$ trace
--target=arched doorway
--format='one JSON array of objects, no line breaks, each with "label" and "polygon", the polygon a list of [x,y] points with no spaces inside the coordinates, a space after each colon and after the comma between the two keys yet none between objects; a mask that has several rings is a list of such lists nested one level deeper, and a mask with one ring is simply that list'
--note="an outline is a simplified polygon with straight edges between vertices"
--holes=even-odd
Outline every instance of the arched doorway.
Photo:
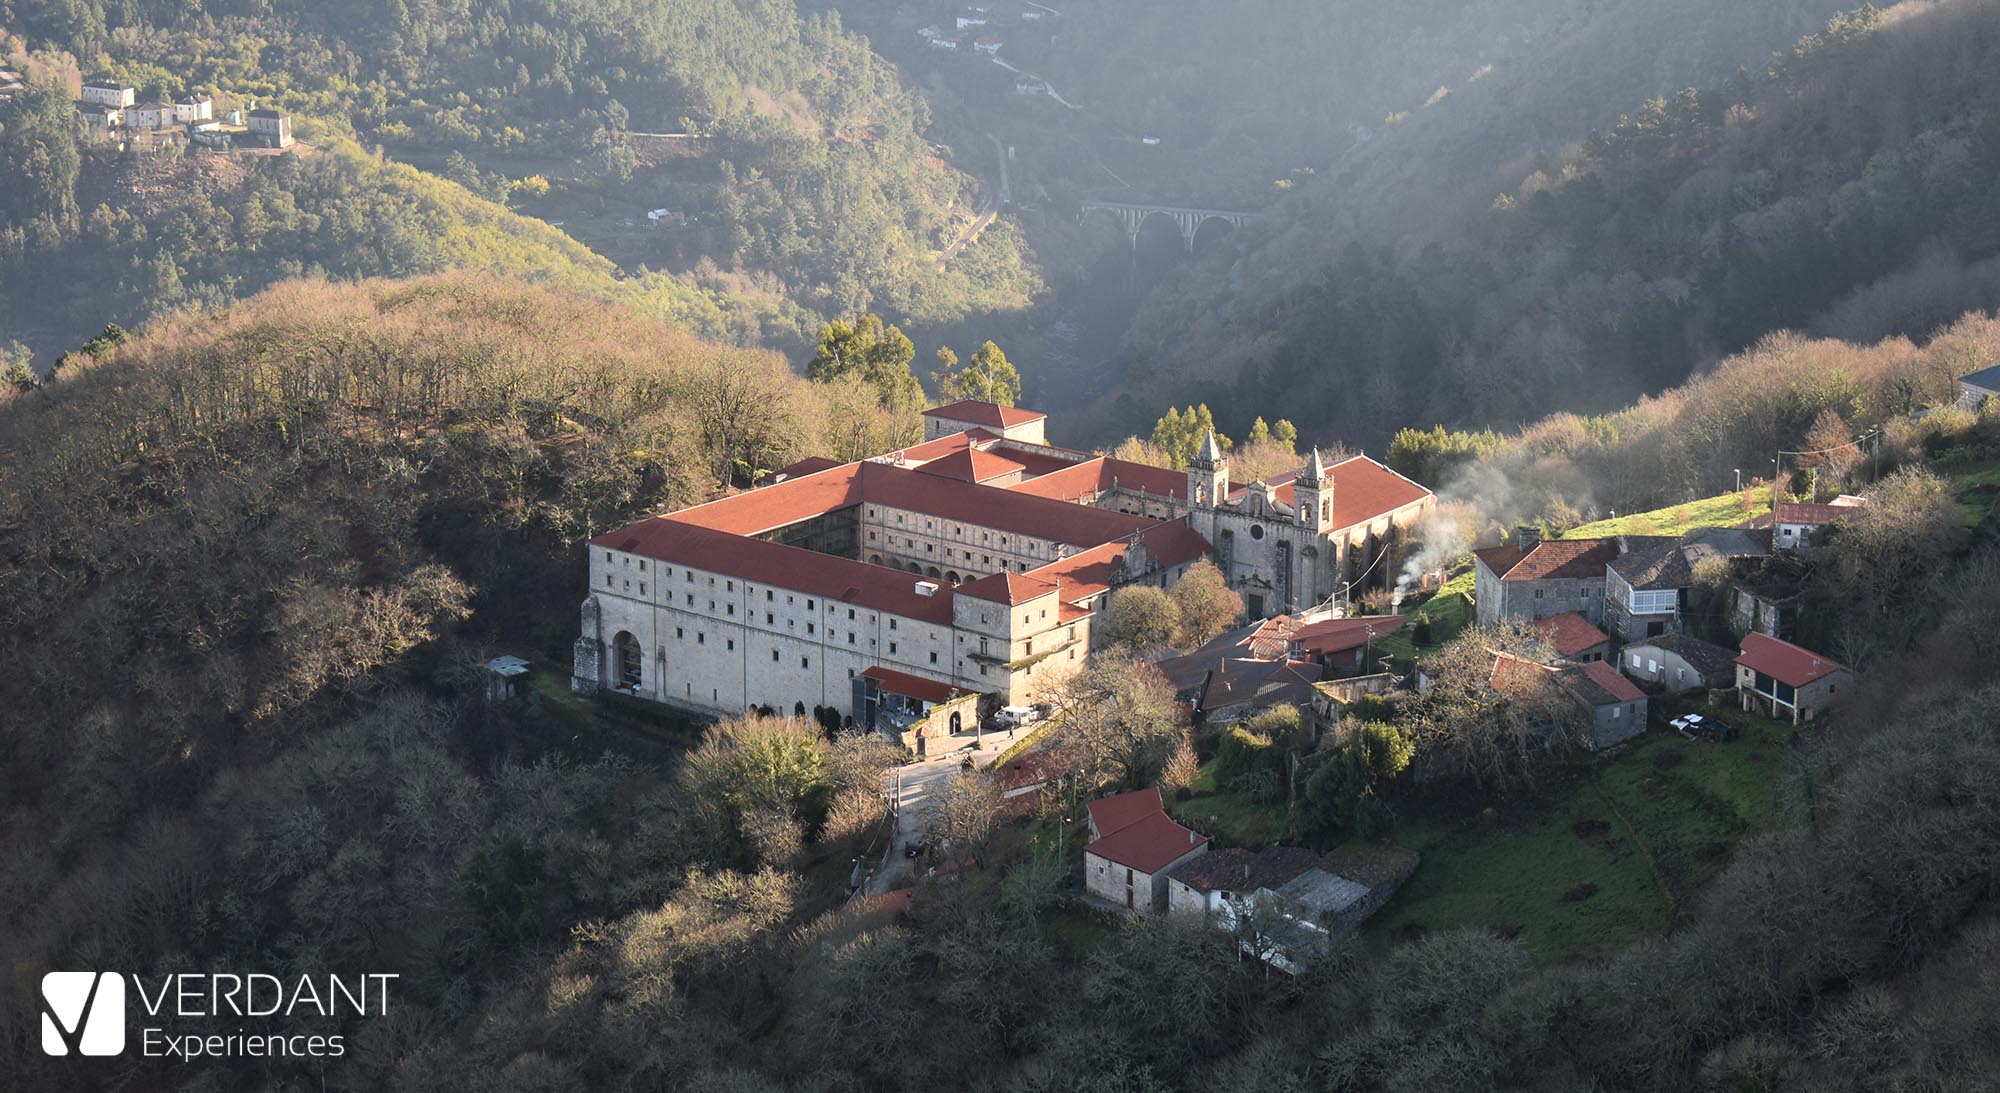
[{"label": "arched doorway", "polygon": [[945,578],[947,582],[955,586],[961,583],[961,576],[955,571],[946,571]]},{"label": "arched doorway", "polygon": [[637,641],[629,631],[620,631],[614,639],[614,662],[616,666],[618,687],[622,689],[637,690],[641,686],[643,661],[642,652]]},{"label": "arched doorway", "polygon": [[957,735],[961,732],[962,724],[962,717],[960,711],[955,711],[951,713],[949,720],[949,730],[952,735]]}]

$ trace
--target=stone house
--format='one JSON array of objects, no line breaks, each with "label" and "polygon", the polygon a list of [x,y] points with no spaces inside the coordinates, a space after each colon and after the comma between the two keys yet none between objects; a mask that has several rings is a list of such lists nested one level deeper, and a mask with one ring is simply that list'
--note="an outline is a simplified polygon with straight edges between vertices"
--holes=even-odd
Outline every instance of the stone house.
[{"label": "stone house", "polygon": [[1647,725],[1648,698],[1631,681],[1626,679],[1608,662],[1597,661],[1561,668],[1558,677],[1559,684],[1588,709],[1591,722],[1589,745],[1594,751],[1612,747],[1644,732]]},{"label": "stone house", "polygon": [[1642,641],[1678,629],[1693,574],[1677,537],[1626,537],[1621,543],[1621,554],[1607,564],[1605,628],[1621,642]]},{"label": "stone house", "polygon": [[1795,645],[1756,632],[1743,637],[1740,655],[1735,658],[1737,688],[1743,709],[1798,724],[1815,719],[1843,698],[1854,678],[1852,671],[1839,663]]},{"label": "stone house", "polygon": [[126,110],[127,125],[136,130],[159,130],[169,128],[175,124],[175,107],[171,104],[161,101],[153,101],[131,107]]},{"label": "stone house", "polygon": [[185,124],[213,120],[213,99],[209,94],[197,92],[182,96],[174,101],[174,116],[177,123]]},{"label": "stone house", "polygon": [[1164,811],[1157,788],[1092,802],[1089,811],[1093,841],[1084,847],[1085,887],[1090,894],[1136,912],[1162,913],[1168,905],[1167,874],[1182,863],[1208,853],[1209,839],[1175,822]]},{"label": "stone house", "polygon": [[268,147],[279,148],[289,147],[293,140],[290,119],[283,111],[261,108],[249,111],[246,122],[250,135]]},{"label": "stone house", "polygon": [[1171,914],[1204,915],[1219,928],[1238,934],[1244,952],[1292,975],[1301,972],[1328,949],[1333,933],[1356,929],[1384,905],[1415,870],[1419,856],[1403,848],[1350,842],[1323,856],[1297,847],[1270,847],[1256,853],[1234,848],[1175,867],[1168,875],[1167,911]]},{"label": "stone house", "polygon": [[1403,615],[1371,615],[1324,620],[1303,625],[1293,630],[1288,640],[1290,656],[1310,660],[1322,667],[1331,678],[1371,673],[1380,661],[1375,643],[1399,630],[1407,619]]},{"label": "stone house", "polygon": [[1668,634],[1645,642],[1626,646],[1620,653],[1619,668],[1629,678],[1658,685],[1675,694],[1704,689],[1727,689],[1732,685],[1735,675],[1734,654],[1730,649],[1683,634]]},{"label": "stone house", "polygon": [[1543,541],[1538,528],[1517,528],[1515,544],[1475,551],[1475,596],[1479,625],[1492,626],[1509,619],[1528,622],[1574,612],[1596,626],[1605,624],[1605,594],[1607,566],[1619,556],[1618,541],[1610,538]]}]

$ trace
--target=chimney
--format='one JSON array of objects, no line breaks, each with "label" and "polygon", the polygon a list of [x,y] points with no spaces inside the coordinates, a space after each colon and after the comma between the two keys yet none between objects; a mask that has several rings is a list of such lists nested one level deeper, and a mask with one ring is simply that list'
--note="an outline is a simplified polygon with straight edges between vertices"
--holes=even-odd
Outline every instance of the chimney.
[{"label": "chimney", "polygon": [[915,584],[915,594],[926,597],[933,597],[938,592],[940,587],[937,583],[930,581],[920,581]]},{"label": "chimney", "polygon": [[1515,533],[1517,548],[1525,553],[1533,550],[1542,543],[1542,532],[1539,526],[1524,524],[1517,526]]}]

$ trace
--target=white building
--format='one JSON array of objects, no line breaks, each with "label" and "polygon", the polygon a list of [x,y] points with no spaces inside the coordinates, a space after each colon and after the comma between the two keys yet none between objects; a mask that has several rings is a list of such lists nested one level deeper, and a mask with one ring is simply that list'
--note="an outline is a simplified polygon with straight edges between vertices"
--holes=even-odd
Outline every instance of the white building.
[{"label": "white building", "polygon": [[165,102],[154,101],[130,107],[125,112],[127,125],[132,129],[143,130],[156,130],[168,128],[174,124],[175,114],[175,107]]},{"label": "white building", "polygon": [[107,83],[87,83],[82,86],[80,98],[82,102],[107,106],[117,109],[133,106],[136,102],[136,90],[129,86]]},{"label": "white building", "polygon": [[174,102],[174,117],[176,122],[184,124],[213,119],[213,99],[205,93],[196,93],[183,96]]}]

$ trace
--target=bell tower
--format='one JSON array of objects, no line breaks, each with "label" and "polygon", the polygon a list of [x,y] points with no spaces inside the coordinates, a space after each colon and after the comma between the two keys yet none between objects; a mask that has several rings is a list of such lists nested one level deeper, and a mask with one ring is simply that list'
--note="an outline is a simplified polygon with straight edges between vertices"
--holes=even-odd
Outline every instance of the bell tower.
[{"label": "bell tower", "polygon": [[1197,454],[1190,462],[1187,470],[1188,500],[1193,509],[1214,509],[1226,501],[1229,490],[1229,471],[1227,458],[1222,452],[1214,432],[1210,430]]},{"label": "bell tower", "polygon": [[1301,526],[1310,529],[1317,534],[1325,534],[1332,529],[1332,515],[1335,484],[1331,473],[1317,448],[1313,448],[1310,463],[1294,482],[1295,520]]}]

